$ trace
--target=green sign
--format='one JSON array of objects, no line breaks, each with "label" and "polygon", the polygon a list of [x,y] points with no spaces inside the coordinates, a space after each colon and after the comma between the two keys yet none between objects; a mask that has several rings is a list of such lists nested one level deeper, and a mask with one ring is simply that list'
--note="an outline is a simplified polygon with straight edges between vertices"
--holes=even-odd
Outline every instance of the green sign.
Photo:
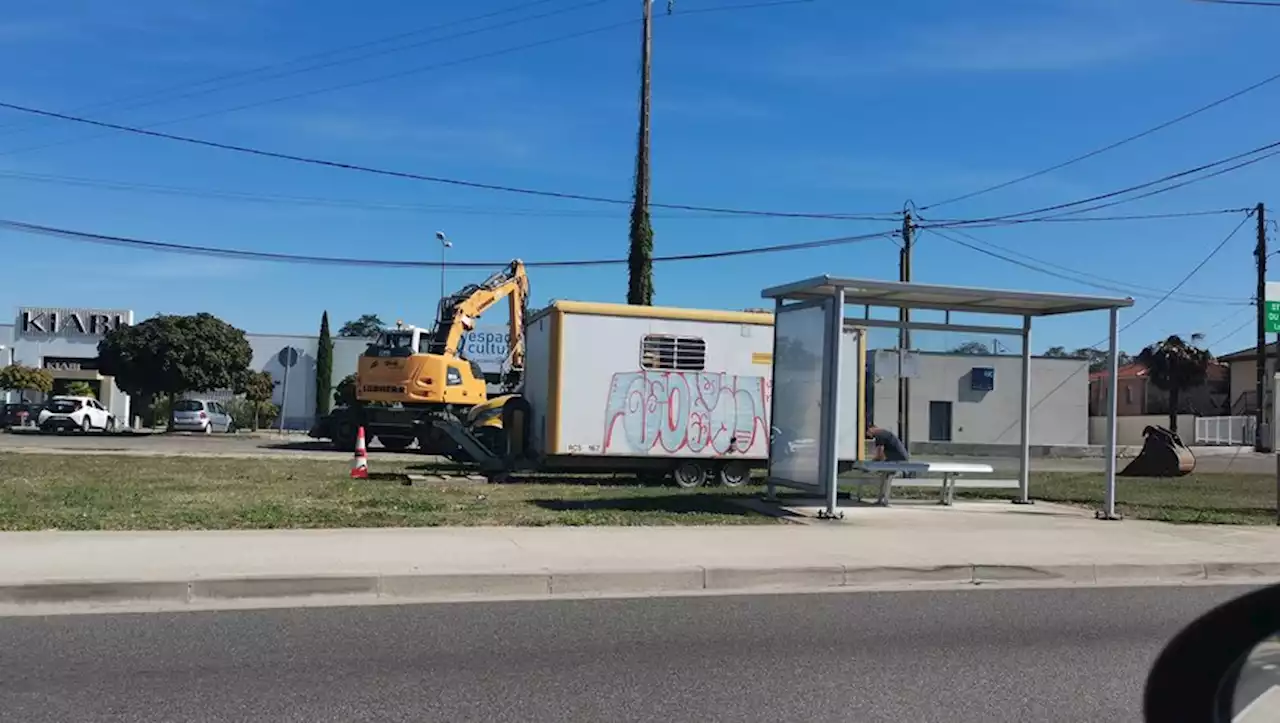
[{"label": "green sign", "polygon": [[1265,302],[1265,330],[1269,333],[1280,333],[1280,301],[1271,301],[1269,300]]}]

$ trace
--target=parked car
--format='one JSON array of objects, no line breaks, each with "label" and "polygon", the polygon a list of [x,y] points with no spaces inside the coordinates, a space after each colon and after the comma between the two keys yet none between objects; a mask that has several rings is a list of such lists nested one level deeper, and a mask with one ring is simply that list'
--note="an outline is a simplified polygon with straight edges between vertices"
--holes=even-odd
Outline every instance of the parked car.
[{"label": "parked car", "polygon": [[70,396],[55,396],[46,402],[38,417],[38,425],[42,431],[78,431],[87,433],[95,429],[110,432],[116,431],[116,418],[96,400],[90,397]]},{"label": "parked car", "polygon": [[0,429],[6,429],[12,427],[19,427],[29,421],[34,423],[38,420],[42,405],[34,403],[9,403],[0,405]]},{"label": "parked car", "polygon": [[230,414],[222,403],[210,400],[186,399],[175,401],[173,408],[173,427],[175,431],[193,431],[208,434],[215,432],[228,433],[234,431],[234,422]]}]

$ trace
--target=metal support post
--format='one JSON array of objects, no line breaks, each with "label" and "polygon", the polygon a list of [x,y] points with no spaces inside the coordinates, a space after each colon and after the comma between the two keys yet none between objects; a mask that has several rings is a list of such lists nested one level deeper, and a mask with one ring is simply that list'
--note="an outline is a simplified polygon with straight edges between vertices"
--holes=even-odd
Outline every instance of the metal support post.
[{"label": "metal support post", "polygon": [[841,368],[841,359],[844,309],[844,292],[841,288],[832,298],[827,309],[827,325],[823,379],[822,418],[820,433],[820,457],[819,467],[820,475],[826,486],[826,508],[819,517],[826,519],[843,519],[844,513],[838,510],[839,470],[839,444]]},{"label": "metal support post", "polygon": [[1122,518],[1115,513],[1116,495],[1116,462],[1118,375],[1118,309],[1112,308],[1110,312],[1109,336],[1107,409],[1107,428],[1105,444],[1105,482],[1106,486],[1104,508],[1096,513],[1097,519],[1108,520],[1118,520]]},{"label": "metal support post", "polygon": [[1021,388],[1020,450],[1019,494],[1013,502],[1017,504],[1032,504],[1029,495],[1030,463],[1030,419],[1032,410],[1031,393],[1031,330],[1032,316],[1023,316],[1021,367],[1022,371]]}]

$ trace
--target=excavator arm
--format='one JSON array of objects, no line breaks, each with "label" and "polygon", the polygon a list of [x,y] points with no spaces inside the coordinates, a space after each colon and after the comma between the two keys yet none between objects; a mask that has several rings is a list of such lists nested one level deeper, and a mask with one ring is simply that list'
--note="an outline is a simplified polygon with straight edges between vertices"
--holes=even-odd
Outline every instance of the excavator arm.
[{"label": "excavator arm", "polygon": [[516,259],[505,269],[494,274],[479,284],[469,285],[451,296],[441,300],[430,344],[429,353],[456,357],[466,334],[475,328],[477,319],[489,308],[504,298],[508,299],[510,311],[510,337],[508,351],[509,366],[514,370],[523,370],[524,356],[523,323],[527,310],[530,283],[522,260]]}]

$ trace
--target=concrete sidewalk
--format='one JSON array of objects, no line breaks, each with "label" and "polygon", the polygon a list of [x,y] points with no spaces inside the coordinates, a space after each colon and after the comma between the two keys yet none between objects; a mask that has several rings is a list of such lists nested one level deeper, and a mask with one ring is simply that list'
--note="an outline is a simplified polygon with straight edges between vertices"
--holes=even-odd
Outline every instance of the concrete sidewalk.
[{"label": "concrete sidewalk", "polygon": [[1074,584],[1178,582],[1196,580],[1280,580],[1280,529],[1184,526],[1134,521],[1099,522],[1080,510],[1041,503],[1029,508],[994,502],[955,506],[903,505],[890,508],[849,508],[845,521],[823,525],[759,527],[565,528],[470,528],[186,532],[56,532],[0,533],[0,607],[11,608],[36,603],[159,603],[179,605],[319,596],[353,602],[408,599],[754,590],[1042,580]]}]

